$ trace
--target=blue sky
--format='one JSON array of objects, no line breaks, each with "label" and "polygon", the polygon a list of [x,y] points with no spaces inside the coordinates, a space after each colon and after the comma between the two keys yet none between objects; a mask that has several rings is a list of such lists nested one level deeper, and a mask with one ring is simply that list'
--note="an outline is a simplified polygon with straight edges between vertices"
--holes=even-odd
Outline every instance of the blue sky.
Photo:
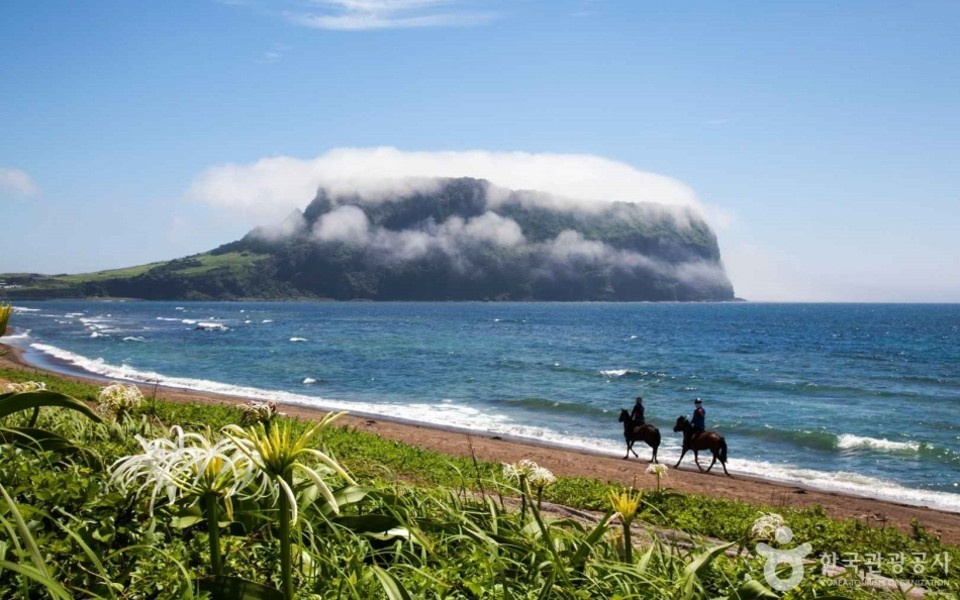
[{"label": "blue sky", "polygon": [[265,159],[288,157],[296,167],[343,148],[394,147],[401,153],[464,152],[591,155],[674,180],[691,189],[719,235],[723,256],[738,295],[754,300],[960,302],[960,1],[751,2],[608,0],[198,0],[155,3],[7,1],[0,4],[0,193],[5,225],[0,271],[77,272],[125,266],[203,251],[240,236],[263,217],[197,193],[197,183],[227,163],[247,174]]}]

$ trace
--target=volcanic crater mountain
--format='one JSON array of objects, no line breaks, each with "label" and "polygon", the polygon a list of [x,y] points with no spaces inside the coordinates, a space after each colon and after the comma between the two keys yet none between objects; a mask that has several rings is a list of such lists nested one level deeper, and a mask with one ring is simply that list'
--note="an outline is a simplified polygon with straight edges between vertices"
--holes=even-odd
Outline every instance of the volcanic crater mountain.
[{"label": "volcanic crater mountain", "polygon": [[732,301],[733,288],[723,269],[716,235],[694,210],[647,203],[616,202],[586,207],[561,202],[538,192],[504,190],[480,179],[435,179],[417,189],[373,200],[358,194],[334,194],[322,188],[304,211],[296,211],[275,227],[257,227],[241,239],[202,254],[130,268],[78,275],[0,274],[0,298],[122,297],[152,299],[324,298],[346,300]]}]

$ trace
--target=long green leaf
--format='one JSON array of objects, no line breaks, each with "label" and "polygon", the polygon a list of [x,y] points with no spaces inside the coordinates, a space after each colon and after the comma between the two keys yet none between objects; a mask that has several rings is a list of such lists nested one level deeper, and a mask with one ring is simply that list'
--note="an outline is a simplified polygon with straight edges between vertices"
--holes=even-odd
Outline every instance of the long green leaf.
[{"label": "long green leaf", "polygon": [[2,485],[0,485],[0,492],[10,509],[10,514],[15,524],[36,568],[47,575],[46,563],[22,515],[13,500]]},{"label": "long green leaf", "polygon": [[73,596],[60,584],[49,576],[49,574],[45,571],[29,565],[23,565],[12,563],[8,561],[0,561],[0,567],[11,570],[37,582],[45,588],[52,598],[66,600],[73,600]]},{"label": "long green leaf", "polygon": [[764,586],[757,580],[750,580],[745,582],[739,589],[729,596],[729,600],[748,600],[777,599],[779,596]]},{"label": "long green leaf", "polygon": [[27,427],[13,427],[11,428],[0,428],[0,444],[10,444],[27,449],[37,451],[48,451],[60,453],[71,453],[80,451],[79,447],[70,440],[50,431],[44,429]]},{"label": "long green leaf", "polygon": [[586,538],[570,561],[573,567],[581,570],[594,546],[600,541],[608,529],[609,522],[613,514],[613,510],[609,510]]},{"label": "long green leaf", "polygon": [[380,567],[373,565],[371,569],[379,581],[387,596],[391,600],[412,600],[410,595],[400,581],[390,572]]},{"label": "long green leaf", "polygon": [[388,515],[368,514],[367,515],[349,516],[342,516],[332,519],[333,522],[346,528],[355,533],[364,533],[368,532],[381,533],[400,526],[400,521],[394,517]]},{"label": "long green leaf", "polygon": [[44,558],[37,545],[35,540],[15,503],[4,487],[0,484],[0,492],[10,510],[10,514],[31,557],[34,566],[13,564],[5,561],[0,562],[0,566],[19,573],[42,584],[52,597],[70,600],[71,597],[62,586],[51,577]]},{"label": "long green leaf", "polygon": [[694,586],[698,579],[716,557],[727,549],[734,545],[734,543],[725,543],[706,550],[698,556],[685,567],[684,572],[684,577],[683,592],[685,598],[692,598]]},{"label": "long green leaf", "polygon": [[341,489],[334,491],[333,495],[339,506],[343,506],[357,503],[376,490],[374,488],[355,485],[350,485]]},{"label": "long green leaf", "polygon": [[65,525],[58,523],[56,525],[76,542],[80,547],[89,560],[93,563],[100,577],[103,581],[110,594],[110,598],[116,598],[116,594],[114,591],[114,585],[111,581],[97,553],[85,542],[81,536]]},{"label": "long green leaf", "polygon": [[221,576],[197,581],[200,592],[208,592],[212,598],[219,600],[283,600],[284,596],[280,590],[237,577],[227,576]]},{"label": "long green leaf", "polygon": [[0,418],[4,417],[19,411],[45,407],[56,407],[65,408],[77,411],[97,422],[101,422],[100,417],[85,403],[71,396],[47,390],[37,390],[39,391],[22,392],[7,394],[0,396]]}]

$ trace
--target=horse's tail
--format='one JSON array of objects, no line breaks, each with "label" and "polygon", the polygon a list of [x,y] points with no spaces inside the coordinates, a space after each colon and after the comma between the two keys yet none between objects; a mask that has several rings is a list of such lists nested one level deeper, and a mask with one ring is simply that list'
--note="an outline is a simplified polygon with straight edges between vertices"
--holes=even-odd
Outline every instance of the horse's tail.
[{"label": "horse's tail", "polygon": [[727,461],[727,445],[725,439],[721,436],[720,443],[720,449],[718,458],[724,465]]}]

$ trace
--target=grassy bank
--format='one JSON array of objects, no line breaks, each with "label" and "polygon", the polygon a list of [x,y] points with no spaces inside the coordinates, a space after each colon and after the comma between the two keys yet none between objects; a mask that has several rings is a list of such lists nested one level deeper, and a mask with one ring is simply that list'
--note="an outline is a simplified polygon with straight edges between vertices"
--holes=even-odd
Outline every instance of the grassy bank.
[{"label": "grassy bank", "polygon": [[[162,398],[148,399],[125,419],[98,424],[61,409],[44,409],[36,424],[78,442],[85,451],[71,457],[0,446],[0,482],[8,497],[0,500],[0,518],[11,541],[0,540],[0,597],[45,593],[56,596],[58,585],[71,597],[136,598],[183,598],[241,579],[283,589],[277,570],[284,556],[292,556],[297,597],[348,598],[405,597],[499,598],[764,597],[764,559],[751,553],[758,540],[749,533],[762,513],[779,512],[797,540],[813,545],[802,582],[782,597],[807,598],[842,592],[849,597],[876,597],[877,591],[859,587],[841,589],[819,574],[820,556],[881,556],[878,570],[901,579],[921,577],[947,598],[960,591],[960,551],[916,528],[912,535],[855,521],[834,521],[818,510],[781,509],[671,492],[647,493],[635,508],[634,534],[666,527],[694,535],[693,547],[645,545],[625,563],[624,530],[611,514],[611,483],[585,478],[561,478],[541,491],[544,501],[602,513],[599,523],[555,518],[536,510],[535,493],[521,481],[506,478],[501,464],[451,457],[347,428],[325,427],[312,442],[351,475],[353,484],[326,469],[321,476],[335,496],[331,502],[309,478],[290,479],[300,516],[292,533],[281,528],[282,493],[254,498],[221,494],[167,502],[163,489],[151,515],[146,498],[108,483],[111,467],[119,458],[144,451],[136,436],[146,440],[164,437],[172,424],[203,435],[212,442],[223,441],[222,428],[241,422],[243,415],[237,407],[166,402]],[[101,388],[25,370],[0,370],[0,379],[41,381],[50,389],[93,402]],[[275,425],[289,424],[292,437],[305,436],[312,423],[279,419]],[[925,556],[925,572],[910,574],[911,557]],[[0,426],[22,425],[28,414],[17,414],[0,421]],[[504,498],[521,496],[530,494],[523,511]],[[215,520],[205,520],[208,499],[220,510]],[[894,555],[904,555],[906,574],[897,571]],[[733,544],[730,548],[697,539],[715,537]],[[286,535],[293,539],[291,555],[281,543]],[[726,555],[740,546],[747,552],[740,556]],[[307,465],[319,469],[325,464],[307,459]],[[932,557],[949,557],[937,567]],[[213,547],[223,547],[218,559]]]}]

